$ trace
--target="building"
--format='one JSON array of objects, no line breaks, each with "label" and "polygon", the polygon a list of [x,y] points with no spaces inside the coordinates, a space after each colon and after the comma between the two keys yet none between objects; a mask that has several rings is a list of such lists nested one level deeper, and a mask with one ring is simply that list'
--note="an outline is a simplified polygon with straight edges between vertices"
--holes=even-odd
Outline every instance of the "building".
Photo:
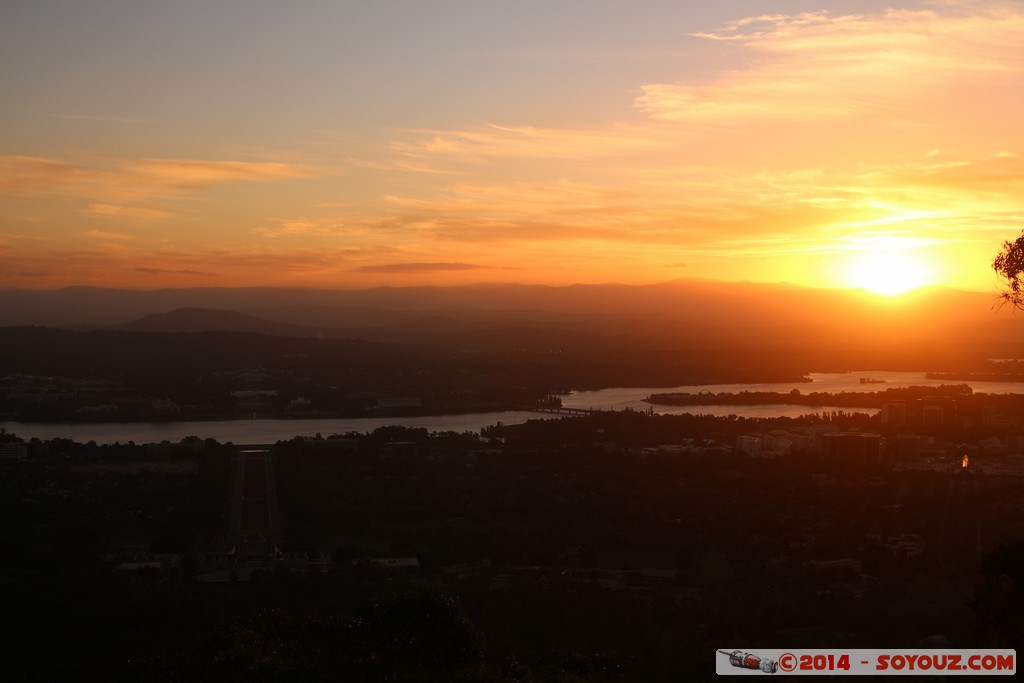
[{"label": "building", "polygon": [[922,453],[922,437],[915,434],[902,434],[889,441],[891,448],[893,454],[897,460],[901,460],[917,458]]},{"label": "building", "polygon": [[956,403],[954,399],[946,397],[927,397],[919,400],[921,423],[924,427],[943,427],[955,424],[957,416]]},{"label": "building", "polygon": [[906,403],[902,402],[891,402],[883,403],[881,407],[880,418],[883,425],[898,427],[907,425],[907,408]]},{"label": "building", "polygon": [[736,438],[735,446],[737,451],[744,453],[751,457],[759,457],[761,453],[761,441],[760,437],[751,435],[741,435]]},{"label": "building", "polygon": [[26,459],[28,454],[27,443],[9,442],[7,443],[0,443],[0,461],[18,461]]},{"label": "building", "polygon": [[855,432],[837,432],[825,434],[823,438],[823,453],[825,460],[833,463],[845,469],[879,469],[883,464],[882,437],[878,434]]}]

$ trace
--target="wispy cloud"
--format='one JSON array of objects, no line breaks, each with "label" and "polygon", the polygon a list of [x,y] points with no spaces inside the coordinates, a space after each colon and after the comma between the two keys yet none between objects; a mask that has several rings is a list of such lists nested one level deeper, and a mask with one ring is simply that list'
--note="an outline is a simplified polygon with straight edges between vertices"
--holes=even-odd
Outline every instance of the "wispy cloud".
[{"label": "wispy cloud", "polygon": [[355,269],[360,272],[369,273],[412,274],[418,274],[451,271],[462,271],[488,269],[490,267],[478,265],[456,262],[446,263],[398,263],[362,266]]},{"label": "wispy cloud", "polygon": [[339,236],[352,232],[352,228],[345,222],[334,218],[320,218],[312,219],[302,218],[300,219],[276,219],[276,227],[259,227],[254,229],[254,233],[271,238],[321,236]]},{"label": "wispy cloud", "polygon": [[1024,65],[1024,55],[1007,47],[1024,41],[1024,12],[1010,3],[974,4],[949,3],[942,13],[927,10],[913,11],[892,9],[880,14],[833,16],[826,12],[763,16],[739,20],[716,32],[693,34],[705,40],[732,42],[759,56],[755,67],[717,75],[703,83],[653,83],[644,86],[635,106],[656,119],[710,123],[734,123],[764,119],[809,120],[871,114],[911,118],[921,115],[921,98],[935,98],[939,105],[953,84],[980,78],[1005,81],[1018,78]]},{"label": "wispy cloud", "polygon": [[951,159],[938,163],[921,164],[915,163],[879,170],[875,176],[866,178],[878,184],[886,184],[897,187],[912,187],[917,186],[942,187],[960,191],[997,190],[1013,192],[1024,191],[1024,161],[1011,154],[999,154],[992,157],[971,160],[961,159]]},{"label": "wispy cloud", "polygon": [[42,278],[57,275],[53,271],[41,270],[16,270],[5,273],[5,276],[9,278]]},{"label": "wispy cloud", "polygon": [[[963,246],[1001,231],[1012,234],[1024,220],[1024,166],[1018,119],[1024,100],[1024,7],[1018,2],[949,0],[900,9],[842,15],[819,12],[755,16],[680,38],[680,49],[710,59],[690,59],[669,77],[673,63],[660,65],[621,94],[620,120],[601,122],[598,112],[575,127],[564,115],[536,118],[559,124],[515,125],[484,121],[447,128],[440,125],[391,129],[391,142],[355,138],[333,139],[312,166],[264,150],[212,160],[65,156],[0,156],[0,190],[50,222],[38,230],[26,220],[7,222],[7,232],[74,240],[54,263],[23,261],[6,269],[81,274],[84,280],[114,269],[175,282],[217,274],[224,282],[266,279],[292,283],[379,282],[378,274],[421,276],[423,282],[498,277],[506,265],[586,280],[617,278],[645,280],[687,272],[697,277],[750,277],[754,269],[785,261],[797,280],[817,283],[828,278],[829,260],[860,248],[948,249],[952,259],[966,260]],[[260,205],[244,206],[221,187],[257,183]],[[211,211],[179,211],[181,201],[201,197]],[[173,216],[187,218],[174,231],[146,224]],[[10,252],[24,248],[25,239],[0,237]],[[57,229],[69,215],[83,223]],[[336,168],[344,166],[346,181],[335,183]]]},{"label": "wispy cloud", "polygon": [[51,158],[20,156],[0,156],[0,192],[36,193],[50,195],[62,195],[93,200],[92,206],[111,207],[124,200],[176,195],[229,183],[256,182],[313,177],[317,173],[311,168],[287,163],[173,159],[116,159],[83,163]]},{"label": "wispy cloud", "polygon": [[453,130],[410,130],[392,144],[392,152],[410,168],[447,172],[383,195],[387,214],[376,220],[418,241],[438,240],[480,246],[515,243],[518,249],[547,248],[574,260],[586,253],[598,259],[608,250],[649,255],[657,248],[676,249],[681,261],[696,274],[740,272],[742,259],[807,258],[808,268],[827,268],[813,261],[849,251],[858,239],[883,231],[908,237],[928,233],[936,239],[914,242],[916,249],[931,249],[963,243],[974,233],[997,229],[1022,212],[1024,167],[1018,160],[1016,116],[1024,81],[1024,8],[1018,3],[952,1],[916,10],[894,10],[838,16],[823,12],[750,17],[691,37],[698,42],[728,44],[735,50],[732,68],[675,81],[649,82],[640,88],[633,121],[583,129],[491,125]]},{"label": "wispy cloud", "polygon": [[565,129],[524,126],[504,126],[492,125],[476,129],[443,131],[415,130],[406,132],[408,137],[392,142],[392,149],[403,157],[396,163],[404,169],[437,172],[451,169],[437,164],[447,164],[453,161],[483,163],[501,159],[573,161],[607,159],[658,150],[665,142],[652,136],[646,126],[633,124],[616,124],[610,127],[590,129]]},{"label": "wispy cloud", "polygon": [[140,273],[151,275],[182,275],[206,277],[213,277],[216,273],[186,269],[182,269],[176,270],[172,269],[145,267],[136,267],[133,271]]},{"label": "wispy cloud", "polygon": [[144,220],[168,218],[174,215],[173,213],[157,209],[142,207],[125,206],[116,204],[95,203],[88,206],[88,210],[90,213],[102,216],[112,216]]},{"label": "wispy cloud", "polygon": [[395,251],[388,248],[341,247],[322,249],[299,247],[287,251],[250,245],[233,248],[202,246],[191,248],[166,248],[155,250],[140,245],[134,241],[108,241],[98,240],[84,247],[41,253],[22,252],[10,253],[0,252],[0,273],[22,273],[21,277],[32,277],[35,284],[68,282],[106,286],[138,286],[143,276],[146,286],[183,286],[192,281],[204,283],[212,279],[233,285],[292,285],[307,283],[311,286],[330,286],[349,274],[360,264],[382,260]]},{"label": "wispy cloud", "polygon": [[254,182],[286,179],[309,178],[316,174],[312,169],[287,163],[266,162],[219,161],[168,159],[143,159],[128,163],[125,170],[129,175],[137,178],[142,184],[185,190],[195,190],[220,184],[238,182]]},{"label": "wispy cloud", "polygon": [[17,241],[35,241],[39,242],[46,241],[46,238],[36,235],[29,235],[22,233],[16,233],[0,232],[0,244],[8,244]]},{"label": "wispy cloud", "polygon": [[97,230],[91,230],[84,233],[83,234],[91,238],[102,240],[132,240],[136,239],[136,235]]}]

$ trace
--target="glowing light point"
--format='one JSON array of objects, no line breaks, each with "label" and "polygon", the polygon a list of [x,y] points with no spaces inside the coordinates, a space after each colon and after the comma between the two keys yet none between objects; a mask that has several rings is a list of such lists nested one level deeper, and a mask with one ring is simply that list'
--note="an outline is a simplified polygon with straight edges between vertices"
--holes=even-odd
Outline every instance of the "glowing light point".
[{"label": "glowing light point", "polygon": [[881,238],[870,242],[858,256],[854,256],[848,268],[846,279],[849,286],[870,291],[883,296],[896,296],[931,283],[933,278],[930,269],[924,264],[915,250],[896,243],[891,239]]}]

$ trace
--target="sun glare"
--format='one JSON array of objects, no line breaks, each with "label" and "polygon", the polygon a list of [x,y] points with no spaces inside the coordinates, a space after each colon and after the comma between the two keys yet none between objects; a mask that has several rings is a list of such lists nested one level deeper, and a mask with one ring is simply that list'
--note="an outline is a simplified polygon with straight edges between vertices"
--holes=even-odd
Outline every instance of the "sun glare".
[{"label": "sun glare", "polygon": [[852,262],[847,273],[847,282],[849,286],[869,291],[884,296],[895,296],[932,283],[932,275],[929,269],[913,251],[905,249],[866,251]]}]

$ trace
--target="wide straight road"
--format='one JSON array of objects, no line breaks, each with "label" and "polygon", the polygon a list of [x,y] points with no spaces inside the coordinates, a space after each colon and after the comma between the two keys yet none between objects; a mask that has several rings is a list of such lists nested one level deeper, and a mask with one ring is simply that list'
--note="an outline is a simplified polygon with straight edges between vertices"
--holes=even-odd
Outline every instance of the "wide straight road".
[{"label": "wide straight road", "polygon": [[239,452],[235,459],[236,466],[229,529],[229,535],[237,537],[259,535],[268,541],[278,541],[280,534],[280,517],[273,471],[273,458],[268,450],[247,449]]}]

